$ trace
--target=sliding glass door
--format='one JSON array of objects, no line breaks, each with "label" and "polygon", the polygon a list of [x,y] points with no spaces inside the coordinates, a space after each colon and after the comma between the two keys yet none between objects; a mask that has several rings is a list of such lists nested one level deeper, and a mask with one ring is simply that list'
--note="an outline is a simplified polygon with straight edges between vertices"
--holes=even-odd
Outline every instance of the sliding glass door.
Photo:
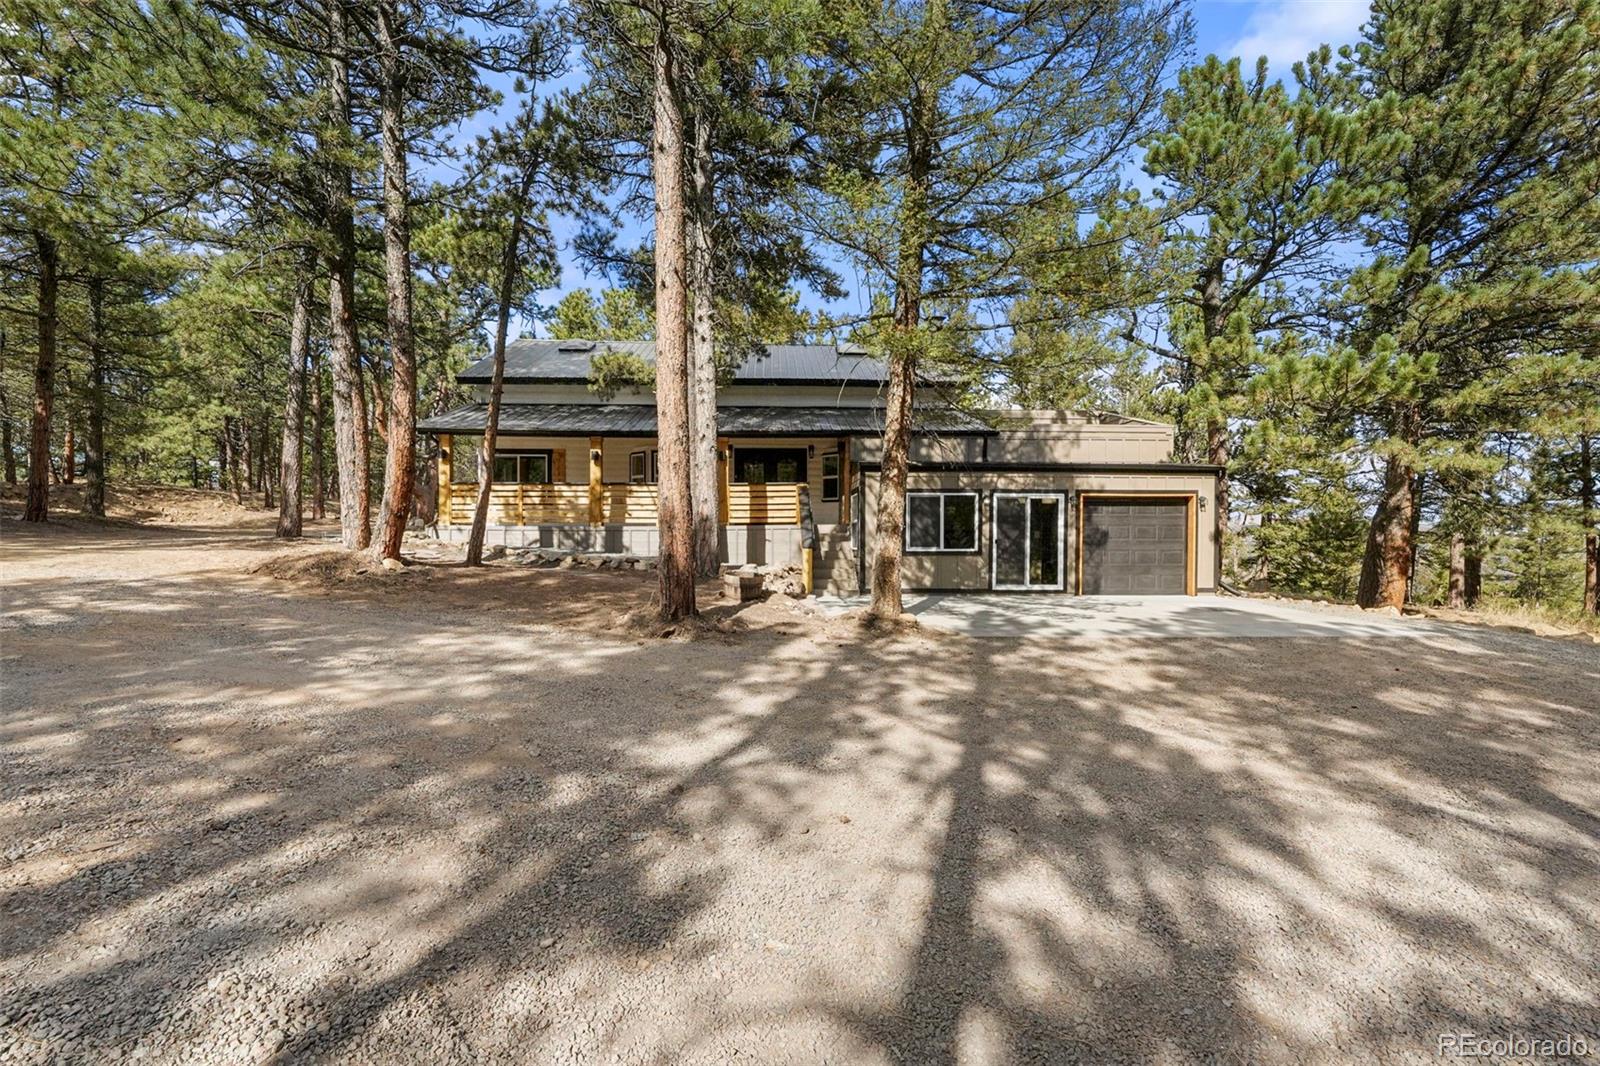
[{"label": "sliding glass door", "polygon": [[1063,555],[1065,520],[1065,497],[1059,494],[995,493],[993,499],[993,534],[991,587],[998,590],[1059,590],[1063,588]]}]

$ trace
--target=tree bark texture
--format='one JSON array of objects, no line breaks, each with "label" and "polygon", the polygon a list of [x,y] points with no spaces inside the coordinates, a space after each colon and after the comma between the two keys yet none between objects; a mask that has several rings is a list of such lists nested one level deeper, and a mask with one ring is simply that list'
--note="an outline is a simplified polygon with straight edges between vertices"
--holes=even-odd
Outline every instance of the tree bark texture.
[{"label": "tree bark texture", "polygon": [[397,25],[400,15],[395,2],[378,4],[377,16],[380,38],[380,102],[383,175],[385,266],[389,348],[392,365],[386,439],[387,446],[377,554],[381,558],[399,559],[415,488],[416,361],[412,313],[413,303],[410,234],[408,163],[404,121],[406,82]]},{"label": "tree bark texture", "polygon": [[235,432],[235,419],[231,416],[224,416],[222,435],[223,448],[229,485],[235,503],[242,506],[244,501],[245,479],[241,471],[239,447]]},{"label": "tree bark texture", "polygon": [[506,345],[512,301],[518,274],[518,255],[525,223],[523,209],[530,182],[525,176],[506,245],[503,250],[497,299],[496,329],[493,345],[493,369],[485,428],[477,458],[478,488],[469,535],[465,561],[468,566],[481,565],[492,485],[493,459],[497,442],[499,417],[502,404]]},{"label": "tree bark texture", "polygon": [[18,482],[14,450],[14,445],[12,427],[9,411],[0,413],[0,448],[4,454],[4,475],[7,485],[14,485]]},{"label": "tree bark texture", "polygon": [[302,467],[306,374],[310,343],[310,326],[313,274],[316,268],[316,253],[309,250],[301,254],[295,277],[288,350],[284,416],[280,455],[278,537],[292,539],[302,536]]},{"label": "tree bark texture", "polygon": [[325,440],[325,414],[321,362],[317,349],[313,348],[309,354],[309,366],[312,424],[311,461],[312,505],[312,517],[316,520],[324,519],[326,512],[327,477],[324,456]]},{"label": "tree bark texture", "polygon": [[1426,490],[1426,471],[1419,471],[1413,477],[1411,496],[1412,503],[1408,528],[1408,545],[1405,600],[1410,603],[1415,589],[1420,542],[1421,522]]},{"label": "tree bark texture", "polygon": [[85,452],[85,512],[91,516],[105,517],[106,472],[105,437],[106,365],[104,304],[105,280],[100,277],[92,277],[87,284],[90,313],[88,413]]},{"label": "tree bark texture", "polygon": [[1590,614],[1600,613],[1600,530],[1595,527],[1600,518],[1596,511],[1596,481],[1594,468],[1592,440],[1585,434],[1580,441],[1580,501],[1582,512],[1581,520],[1585,529],[1585,570],[1582,603],[1583,612]]},{"label": "tree bark texture", "polygon": [[1356,602],[1363,608],[1390,606],[1398,610],[1405,604],[1411,560],[1411,535],[1415,485],[1414,474],[1409,465],[1398,456],[1392,455],[1385,460],[1383,491],[1370,524]]},{"label": "tree bark texture", "polygon": [[684,194],[684,121],[675,58],[671,55],[667,14],[664,4],[658,9],[653,59],[654,89],[653,95],[652,174],[655,202],[656,376],[659,464],[658,505],[660,613],[669,622],[695,614],[695,560],[692,519],[688,345],[688,318],[686,298],[687,257]]},{"label": "tree bark texture", "polygon": [[875,618],[898,618],[903,612],[901,577],[905,531],[906,491],[914,400],[916,364],[915,337],[919,324],[924,270],[926,193],[931,166],[932,141],[916,115],[911,116],[908,129],[909,155],[908,184],[900,217],[901,236],[895,284],[891,349],[888,353],[889,381],[887,391],[869,612]]},{"label": "tree bark texture", "polygon": [[714,292],[713,229],[715,205],[710,120],[702,116],[694,121],[693,196],[689,219],[691,258],[692,335],[689,360],[691,480],[695,572],[699,578],[714,578],[719,570],[720,499],[717,452],[717,388],[714,343]]},{"label": "tree bark texture", "polygon": [[37,285],[37,329],[38,347],[34,378],[34,400],[30,438],[28,495],[24,516],[26,522],[47,522],[50,473],[50,428],[54,394],[58,289],[59,247],[54,238],[42,232],[34,234],[39,261],[39,275]]},{"label": "tree bark texture", "polygon": [[13,485],[17,484],[17,473],[15,460],[10,398],[4,386],[3,361],[8,354],[5,329],[0,328],[0,452],[3,452],[4,476],[7,484]]},{"label": "tree bark texture", "polygon": [[371,537],[366,487],[365,402],[362,388],[355,302],[355,273],[356,245],[351,188],[352,178],[348,155],[351,132],[351,109],[345,0],[335,0],[329,6],[329,35],[333,55],[328,58],[330,143],[322,146],[329,159],[328,228],[333,250],[328,260],[330,353],[333,385],[335,455],[339,481],[341,540],[345,549],[366,549]]},{"label": "tree bark texture", "polygon": [[63,385],[62,391],[63,401],[63,438],[61,455],[62,483],[70,485],[76,483],[76,450],[75,423],[72,399],[73,394],[70,367],[70,363],[62,367]]},{"label": "tree bark texture", "polygon": [[1453,609],[1464,609],[1466,605],[1466,546],[1464,534],[1455,531],[1450,538],[1449,561],[1448,596],[1447,605]]}]

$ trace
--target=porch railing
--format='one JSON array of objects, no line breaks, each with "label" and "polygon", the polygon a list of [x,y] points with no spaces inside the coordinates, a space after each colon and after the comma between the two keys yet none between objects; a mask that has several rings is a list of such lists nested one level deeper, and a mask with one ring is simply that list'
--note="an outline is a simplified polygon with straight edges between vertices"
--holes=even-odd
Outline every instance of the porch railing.
[{"label": "porch railing", "polygon": [[[591,520],[590,486],[582,484],[498,484],[491,486],[489,522],[496,525],[589,524]],[[801,517],[801,483],[742,484],[734,483],[724,486],[722,525],[799,524]],[[603,524],[655,524],[658,516],[656,484],[601,484],[600,489],[600,511]],[[450,524],[470,525],[477,492],[476,483],[451,484],[449,491]]]},{"label": "porch railing", "polygon": [[[489,522],[496,525],[581,524],[589,522],[589,501],[588,486],[579,484],[496,484],[491,486]],[[452,525],[470,525],[477,494],[477,484],[451,484],[450,499],[450,521]]]}]

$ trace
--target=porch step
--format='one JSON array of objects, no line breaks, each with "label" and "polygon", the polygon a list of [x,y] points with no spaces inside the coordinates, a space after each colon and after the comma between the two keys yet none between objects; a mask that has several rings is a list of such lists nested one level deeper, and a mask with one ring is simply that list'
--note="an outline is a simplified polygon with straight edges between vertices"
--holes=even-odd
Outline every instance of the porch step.
[{"label": "porch step", "polygon": [[845,529],[819,535],[813,570],[813,586],[819,591],[855,591],[857,582],[857,567],[849,530]]}]

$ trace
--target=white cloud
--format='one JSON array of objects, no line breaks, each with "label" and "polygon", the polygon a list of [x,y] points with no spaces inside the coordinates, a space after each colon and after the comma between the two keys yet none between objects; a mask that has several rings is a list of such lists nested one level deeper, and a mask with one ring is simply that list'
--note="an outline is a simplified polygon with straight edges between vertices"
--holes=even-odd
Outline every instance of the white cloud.
[{"label": "white cloud", "polygon": [[1246,69],[1251,69],[1259,56],[1266,55],[1274,75],[1287,77],[1293,63],[1304,59],[1309,52],[1324,43],[1336,46],[1356,40],[1361,25],[1367,18],[1369,10],[1367,0],[1265,0],[1257,3],[1243,26],[1243,35],[1231,48],[1232,54],[1240,57]]}]

